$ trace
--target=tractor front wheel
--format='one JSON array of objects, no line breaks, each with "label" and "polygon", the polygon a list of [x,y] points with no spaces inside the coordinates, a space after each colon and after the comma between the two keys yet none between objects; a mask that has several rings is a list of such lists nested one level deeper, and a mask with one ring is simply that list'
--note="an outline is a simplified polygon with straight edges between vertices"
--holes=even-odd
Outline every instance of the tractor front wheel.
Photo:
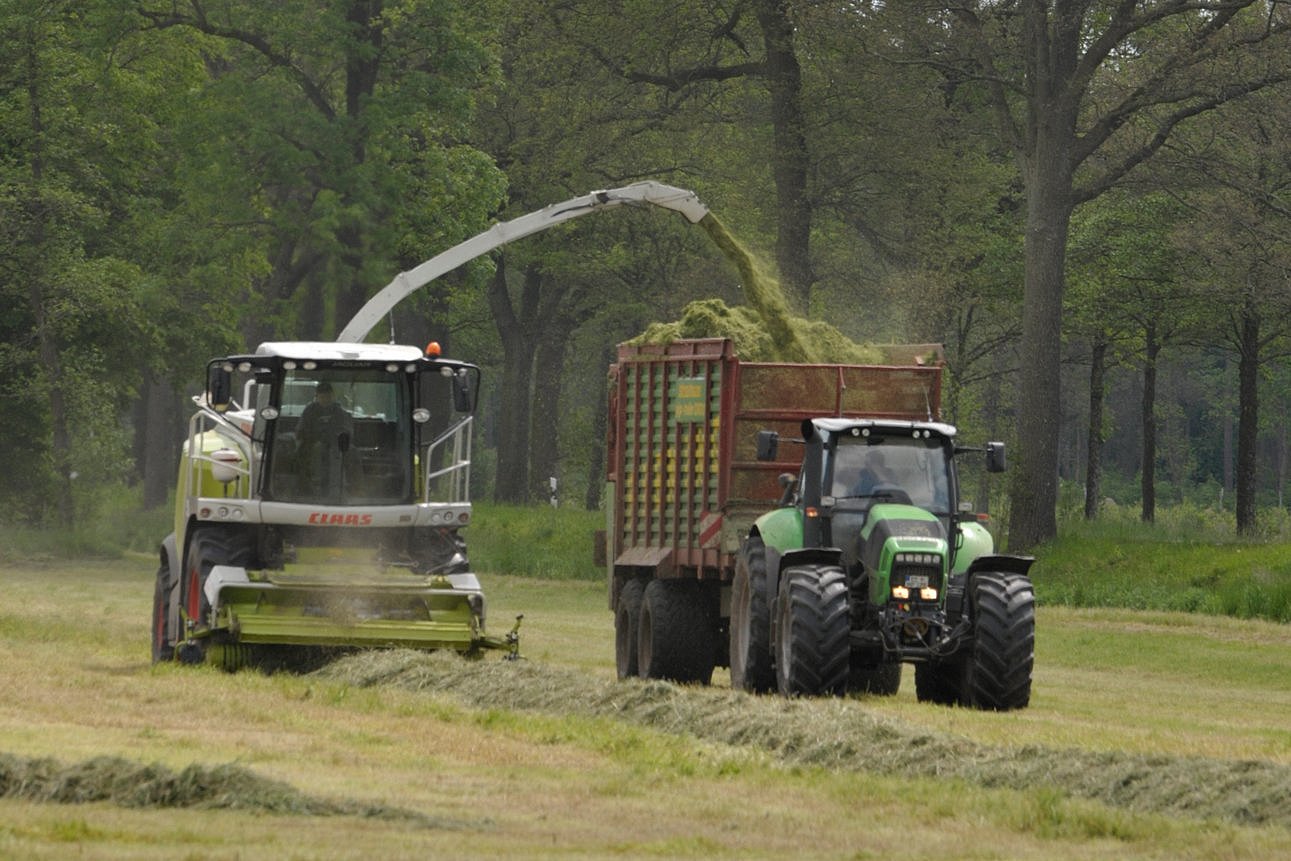
[{"label": "tractor front wheel", "polygon": [[972,605],[974,624],[973,646],[966,658],[962,697],[964,704],[981,709],[1001,711],[1025,708],[1029,704],[1034,658],[1034,593],[1030,578],[1023,574],[1000,572],[980,572],[972,578]]},{"label": "tractor front wheel", "polygon": [[842,695],[846,693],[850,660],[850,615],[846,579],[843,570],[836,566],[792,566],[783,573],[777,601],[775,667],[778,689],[784,696],[805,695]]}]

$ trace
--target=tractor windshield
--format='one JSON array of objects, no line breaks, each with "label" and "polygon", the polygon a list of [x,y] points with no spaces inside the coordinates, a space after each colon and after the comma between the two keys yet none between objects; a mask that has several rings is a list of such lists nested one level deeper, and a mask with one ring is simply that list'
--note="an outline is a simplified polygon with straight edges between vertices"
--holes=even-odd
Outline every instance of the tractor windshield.
[{"label": "tractor windshield", "polygon": [[341,504],[394,504],[412,499],[412,445],[408,438],[409,388],[404,375],[368,368],[321,368],[309,371],[287,370],[282,382],[279,407],[266,457],[269,479],[268,496],[281,501]]},{"label": "tractor windshield", "polygon": [[940,516],[950,515],[949,470],[949,456],[941,437],[920,438],[872,435],[868,437],[842,436],[833,452],[831,494],[836,498],[853,498],[900,502],[914,505]]}]

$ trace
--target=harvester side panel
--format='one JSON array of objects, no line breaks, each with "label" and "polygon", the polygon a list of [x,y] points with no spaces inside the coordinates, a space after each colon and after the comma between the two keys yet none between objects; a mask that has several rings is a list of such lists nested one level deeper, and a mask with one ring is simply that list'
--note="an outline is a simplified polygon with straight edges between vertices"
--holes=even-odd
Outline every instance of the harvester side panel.
[{"label": "harvester side panel", "polygon": [[[756,460],[756,433],[764,428],[778,431],[784,439],[798,439],[802,420],[822,415],[923,420],[939,418],[941,369],[939,364],[888,366],[816,365],[741,362],[728,339],[687,339],[664,345],[620,345],[618,364],[611,369],[607,479],[612,486],[607,555],[611,570],[644,569],[656,577],[730,578],[741,532],[780,497],[779,473],[796,471],[799,452],[787,445],[783,462],[765,463]],[[912,361],[919,347],[899,347],[901,360]]]}]

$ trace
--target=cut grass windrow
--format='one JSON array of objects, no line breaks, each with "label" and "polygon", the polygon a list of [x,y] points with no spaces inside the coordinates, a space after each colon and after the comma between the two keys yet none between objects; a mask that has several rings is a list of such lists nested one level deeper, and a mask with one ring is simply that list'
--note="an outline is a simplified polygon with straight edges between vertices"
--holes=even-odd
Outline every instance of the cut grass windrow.
[{"label": "cut grass windrow", "polygon": [[117,757],[98,757],[70,765],[50,758],[27,758],[0,753],[0,798],[46,803],[77,804],[104,802],[127,808],[179,808],[239,810],[282,815],[315,816],[345,816],[402,821],[428,828],[447,829],[478,828],[482,824],[460,822],[391,807],[312,797],[283,782],[264,778],[245,768],[230,764],[213,766],[191,765],[178,772],[157,764],[144,764]]},{"label": "cut grass windrow", "polygon": [[657,681],[606,681],[561,668],[526,662],[468,661],[454,655],[395,651],[363,653],[341,659],[317,672],[319,678],[356,687],[391,686],[407,690],[446,693],[473,707],[614,719],[668,733],[685,733],[704,740],[765,751],[787,765],[910,777],[956,779],[988,788],[1053,791],[1134,811],[1250,825],[1291,826],[1291,767],[1273,763],[1232,761],[1027,746],[989,746],[960,737],[934,735],[870,713],[861,699],[784,699],[713,688],[684,687]]}]

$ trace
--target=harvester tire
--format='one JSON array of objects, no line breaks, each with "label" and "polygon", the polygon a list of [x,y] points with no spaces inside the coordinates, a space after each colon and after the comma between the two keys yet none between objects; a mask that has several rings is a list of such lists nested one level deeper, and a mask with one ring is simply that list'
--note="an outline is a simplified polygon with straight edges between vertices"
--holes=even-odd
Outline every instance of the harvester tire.
[{"label": "harvester tire", "polygon": [[638,626],[638,672],[643,678],[671,680],[682,683],[709,684],[715,664],[713,627],[699,583],[694,581],[652,579],[644,589]]},{"label": "harvester tire", "polygon": [[1029,704],[1034,658],[1034,593],[1030,578],[1023,574],[1000,572],[979,572],[972,579],[972,607],[974,622],[973,645],[966,659],[962,697],[964,704],[980,709],[1001,711],[1025,708]]},{"label": "harvester tire", "polygon": [[216,526],[199,526],[193,528],[189,536],[183,580],[181,584],[181,602],[189,617],[199,625],[205,625],[209,620],[210,606],[204,592],[205,581],[215,565],[227,565],[247,567],[252,564],[254,552],[250,540],[245,533]]},{"label": "harvester tire", "polygon": [[846,576],[840,567],[828,565],[793,566],[785,570],[778,595],[775,660],[778,690],[785,696],[842,695],[846,693],[850,661],[850,614]]},{"label": "harvester tire", "polygon": [[164,562],[159,566],[154,591],[151,657],[154,664],[174,660],[175,655],[174,651],[175,639],[171,636],[169,599],[172,586],[169,565]]},{"label": "harvester tire", "polygon": [[770,641],[770,613],[766,597],[766,569],[765,546],[759,537],[750,537],[737,555],[732,588],[729,640],[729,657],[731,684],[733,688],[759,693],[769,692],[775,688],[776,680]]},{"label": "harvester tire", "polygon": [[639,625],[645,582],[639,578],[633,578],[626,581],[620,589],[615,616],[615,643],[617,674],[620,680],[638,675],[638,651]]},{"label": "harvester tire", "polygon": [[849,670],[848,691],[856,693],[862,693],[880,696],[894,696],[899,692],[902,676],[902,667],[900,663],[888,662],[875,664],[871,663],[863,663],[853,659]]}]

